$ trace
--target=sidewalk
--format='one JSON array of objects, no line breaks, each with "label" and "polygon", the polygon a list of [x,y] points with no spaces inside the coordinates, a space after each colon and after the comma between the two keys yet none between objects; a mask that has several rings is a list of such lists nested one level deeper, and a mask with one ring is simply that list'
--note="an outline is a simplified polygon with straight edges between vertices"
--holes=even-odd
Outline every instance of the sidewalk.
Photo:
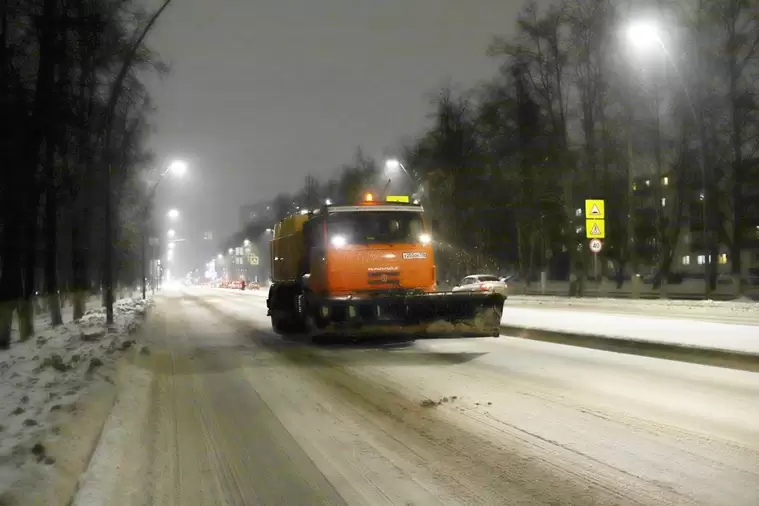
[{"label": "sidewalk", "polygon": [[624,299],[600,298],[573,298],[546,296],[531,296],[517,295],[508,297],[506,308],[531,308],[549,311],[560,310],[612,314],[634,315],[646,317],[664,316],[671,318],[750,325],[759,325],[759,304],[754,302],[722,301],[689,301]]},{"label": "sidewalk", "polygon": [[114,326],[108,329],[105,324],[105,312],[100,303],[100,296],[94,296],[87,301],[87,311],[80,321],[72,322],[72,306],[68,304],[62,308],[63,324],[52,329],[49,313],[44,310],[35,315],[35,335],[27,341],[19,341],[17,320],[13,323],[11,348],[0,352],[0,495],[31,467],[51,465],[55,463],[47,457],[45,447],[39,442],[55,430],[57,414],[67,414],[76,411],[78,401],[91,385],[105,379],[104,371],[122,355],[134,343],[129,338],[143,318],[153,300],[121,299],[114,303]]},{"label": "sidewalk", "polygon": [[646,316],[558,310],[546,310],[521,307],[510,307],[507,303],[502,320],[504,326],[569,334],[604,337],[715,350],[721,350],[759,355],[759,326],[699,321],[661,316]]}]

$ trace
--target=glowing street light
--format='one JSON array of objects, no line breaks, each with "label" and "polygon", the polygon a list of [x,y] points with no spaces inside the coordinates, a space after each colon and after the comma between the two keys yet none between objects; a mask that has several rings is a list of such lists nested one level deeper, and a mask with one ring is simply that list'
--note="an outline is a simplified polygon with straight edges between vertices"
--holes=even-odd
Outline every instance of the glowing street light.
[{"label": "glowing street light", "polygon": [[643,50],[648,50],[655,47],[665,48],[661,36],[661,32],[657,24],[651,21],[639,20],[628,24],[626,31],[626,36],[628,40],[636,49]]},{"label": "glowing street light", "polygon": [[389,171],[393,172],[398,170],[398,169],[403,167],[399,160],[394,158],[392,158],[385,161],[385,168]]},{"label": "glowing street light", "polygon": [[234,249],[233,248],[229,248],[228,252],[229,254],[233,254],[234,253]]},{"label": "glowing street light", "polygon": [[171,229],[167,232],[168,237],[172,238],[175,237],[176,233],[175,230]]},{"label": "glowing street light", "polygon": [[325,204],[329,206],[329,205],[333,204],[332,203],[331,199],[327,198],[325,201]]},{"label": "glowing street light", "polygon": [[179,218],[180,213],[179,212],[177,209],[170,209],[167,214],[170,219],[175,220],[178,218]]},{"label": "glowing street light", "polygon": [[187,166],[186,162],[179,160],[175,160],[169,164],[167,171],[173,173],[174,175],[181,176],[185,174],[187,170]]},{"label": "glowing street light", "polygon": [[400,160],[396,158],[390,158],[385,161],[385,169],[388,173],[392,174],[397,172],[401,170],[413,185],[416,185],[416,181],[410,174]]},{"label": "glowing street light", "polygon": [[221,260],[222,258],[223,260],[223,256],[220,252],[218,255],[217,253],[217,259]]},{"label": "glowing street light", "polygon": [[251,241],[247,239],[245,239],[243,243],[244,246],[246,246],[250,245]]}]

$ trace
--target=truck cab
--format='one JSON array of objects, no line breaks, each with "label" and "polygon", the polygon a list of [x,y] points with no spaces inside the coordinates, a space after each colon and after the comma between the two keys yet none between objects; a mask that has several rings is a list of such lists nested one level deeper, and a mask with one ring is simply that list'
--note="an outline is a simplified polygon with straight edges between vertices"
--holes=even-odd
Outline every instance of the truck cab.
[{"label": "truck cab", "polygon": [[308,248],[301,275],[307,275],[308,288],[315,293],[338,296],[376,293],[386,291],[434,291],[436,276],[432,246],[432,237],[425,224],[422,207],[418,204],[391,202],[378,202],[368,199],[358,205],[348,206],[327,206],[317,215],[304,224],[305,242]]}]

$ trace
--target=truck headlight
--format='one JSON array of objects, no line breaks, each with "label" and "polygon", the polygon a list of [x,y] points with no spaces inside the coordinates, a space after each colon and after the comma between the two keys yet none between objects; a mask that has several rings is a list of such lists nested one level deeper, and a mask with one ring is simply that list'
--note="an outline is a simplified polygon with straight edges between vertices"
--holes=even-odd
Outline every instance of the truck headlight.
[{"label": "truck headlight", "polygon": [[425,245],[431,243],[432,239],[430,234],[424,233],[419,235],[419,239],[420,243]]},{"label": "truck headlight", "polygon": [[334,246],[339,247],[344,246],[347,242],[347,240],[345,236],[341,235],[336,235],[332,237],[330,243]]}]

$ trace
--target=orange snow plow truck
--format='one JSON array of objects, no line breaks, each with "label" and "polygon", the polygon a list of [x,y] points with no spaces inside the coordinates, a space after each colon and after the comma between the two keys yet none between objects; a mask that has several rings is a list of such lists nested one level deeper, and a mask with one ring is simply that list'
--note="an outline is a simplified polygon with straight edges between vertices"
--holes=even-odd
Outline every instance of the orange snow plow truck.
[{"label": "orange snow plow truck", "polygon": [[505,297],[497,293],[436,292],[436,272],[430,231],[425,220],[422,206],[400,196],[377,200],[367,193],[363,201],[354,205],[327,205],[316,211],[289,216],[275,226],[270,246],[272,281],[267,301],[268,312],[274,330],[280,334],[332,335],[354,339],[388,334],[401,335],[411,334],[418,338],[499,336]]}]

